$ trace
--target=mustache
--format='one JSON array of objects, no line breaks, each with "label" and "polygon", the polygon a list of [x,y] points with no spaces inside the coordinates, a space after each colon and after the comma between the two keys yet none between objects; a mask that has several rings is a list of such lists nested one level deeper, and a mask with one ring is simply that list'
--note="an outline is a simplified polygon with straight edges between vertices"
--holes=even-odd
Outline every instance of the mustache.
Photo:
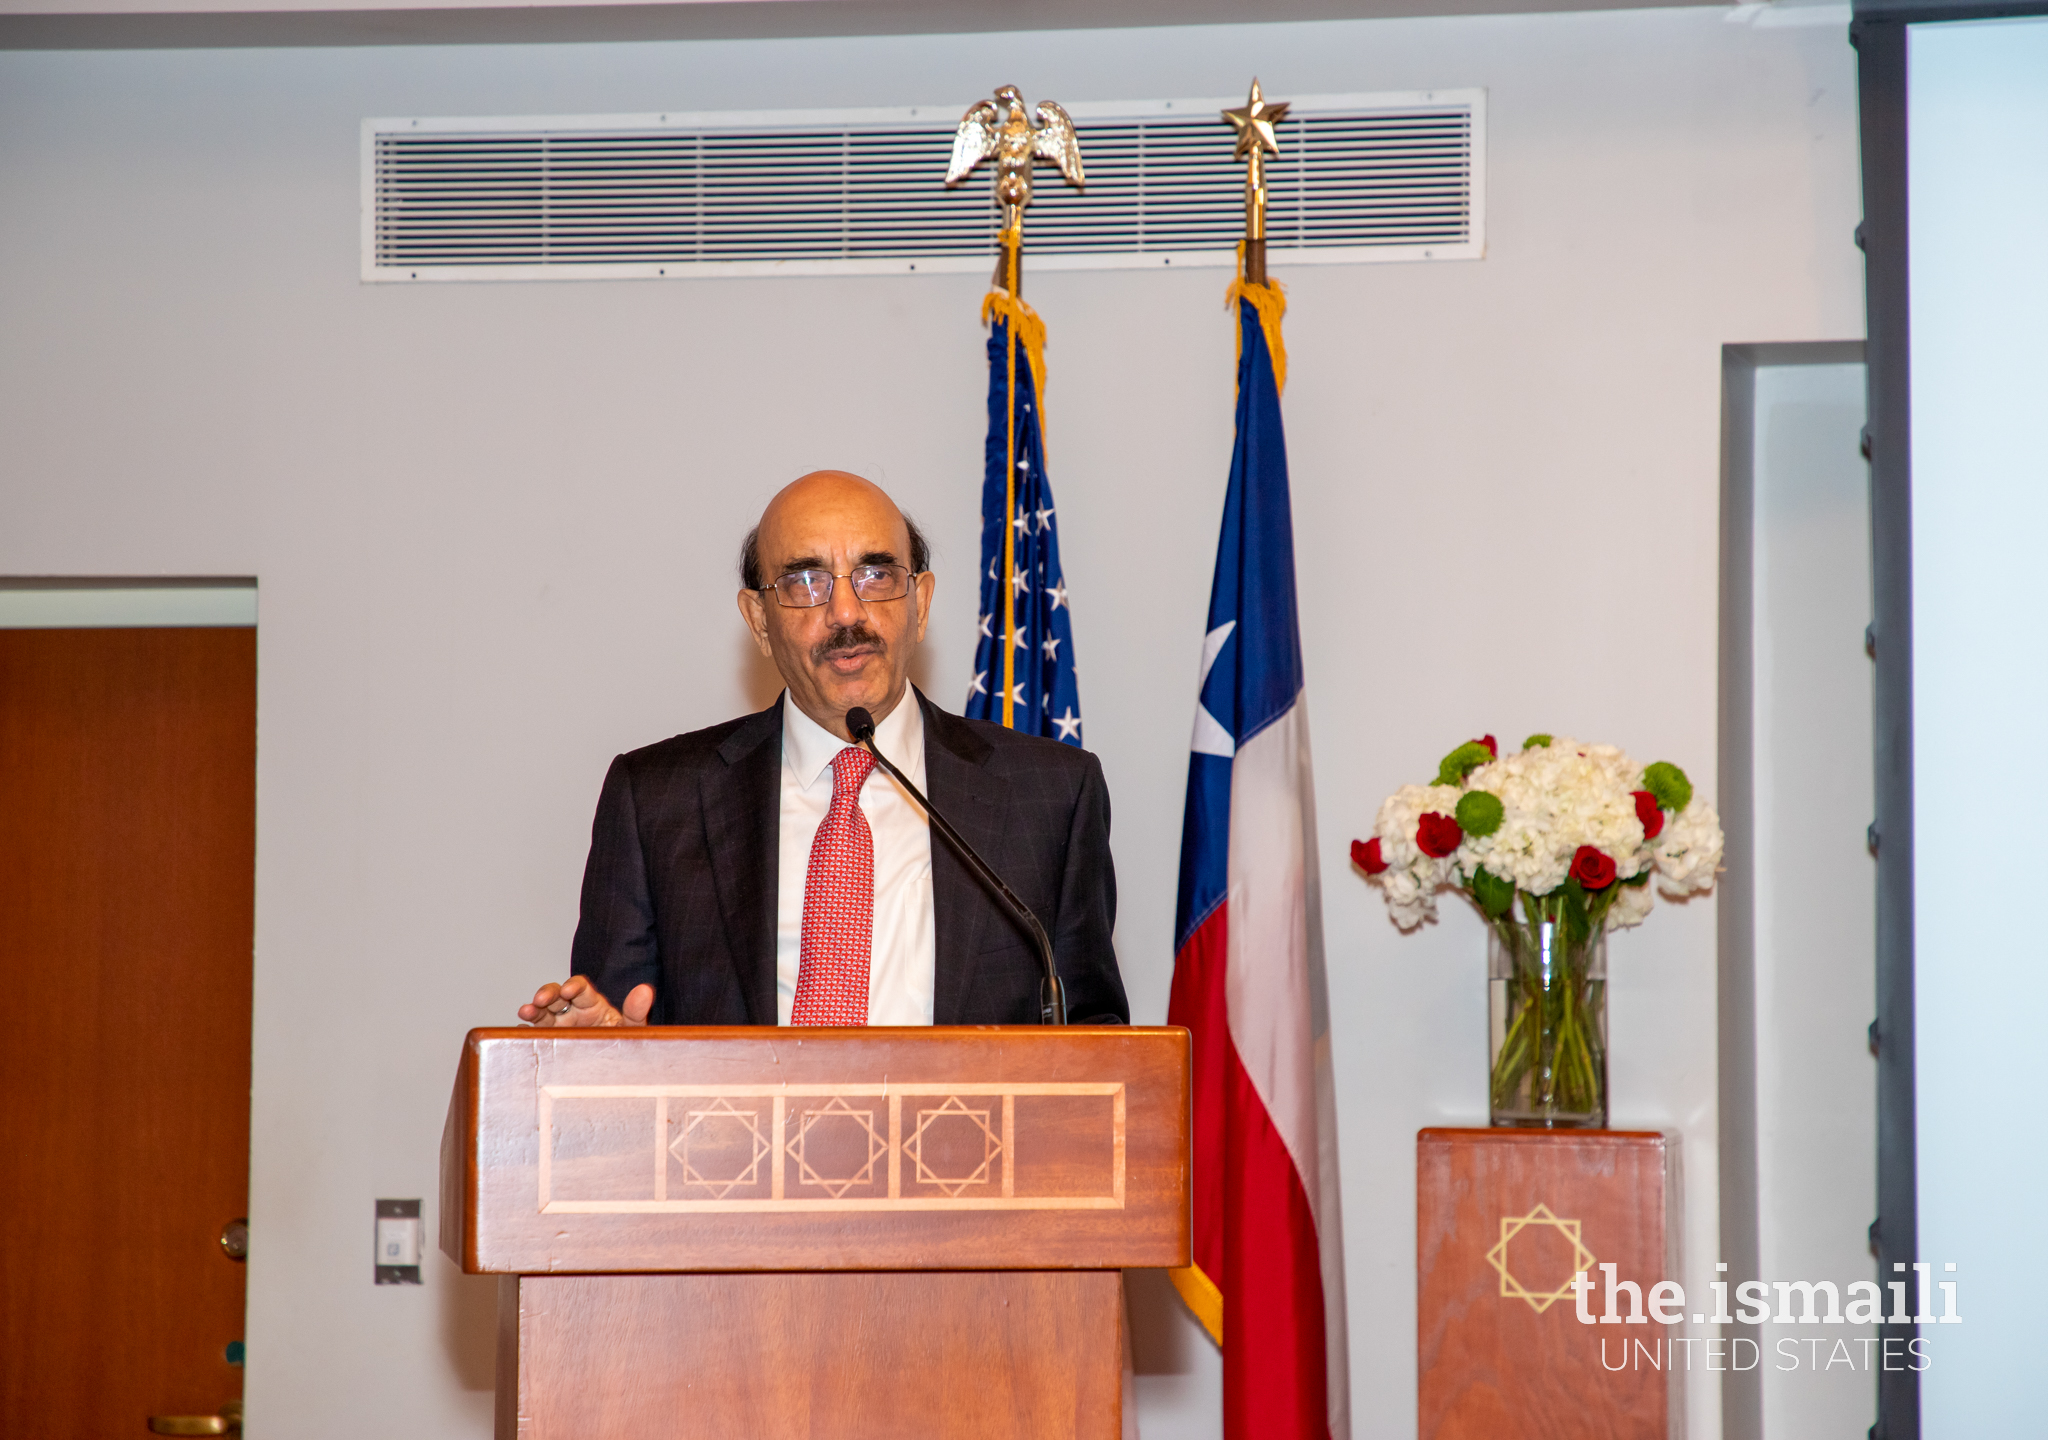
[{"label": "mustache", "polygon": [[811,650],[814,663],[822,663],[833,655],[863,648],[872,648],[878,651],[886,651],[886,643],[863,622],[850,626],[836,629]]}]

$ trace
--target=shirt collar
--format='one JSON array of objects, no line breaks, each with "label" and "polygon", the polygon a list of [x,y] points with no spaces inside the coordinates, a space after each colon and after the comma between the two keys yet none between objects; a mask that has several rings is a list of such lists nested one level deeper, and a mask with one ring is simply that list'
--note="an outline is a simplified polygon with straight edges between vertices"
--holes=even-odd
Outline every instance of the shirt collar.
[{"label": "shirt collar", "polygon": [[[800,788],[806,791],[819,781],[848,742],[826,730],[802,711],[785,690],[783,697],[783,761]],[[923,730],[920,696],[914,687],[907,687],[904,697],[888,715],[877,724],[873,743],[906,774],[916,776],[921,765]]]}]

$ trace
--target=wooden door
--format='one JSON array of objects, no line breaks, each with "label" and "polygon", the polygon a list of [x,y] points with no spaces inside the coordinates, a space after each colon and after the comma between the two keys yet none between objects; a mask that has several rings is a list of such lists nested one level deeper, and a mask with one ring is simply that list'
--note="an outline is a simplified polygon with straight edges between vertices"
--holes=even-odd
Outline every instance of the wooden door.
[{"label": "wooden door", "polygon": [[0,1058],[7,1116],[0,1171],[8,1235],[0,1250],[0,1396],[8,1434],[59,1437],[143,1436],[151,1415],[210,1415],[241,1395],[245,1271],[221,1246],[223,1224],[247,1213],[254,858],[255,630],[242,627],[0,631],[0,955],[8,1012]]}]

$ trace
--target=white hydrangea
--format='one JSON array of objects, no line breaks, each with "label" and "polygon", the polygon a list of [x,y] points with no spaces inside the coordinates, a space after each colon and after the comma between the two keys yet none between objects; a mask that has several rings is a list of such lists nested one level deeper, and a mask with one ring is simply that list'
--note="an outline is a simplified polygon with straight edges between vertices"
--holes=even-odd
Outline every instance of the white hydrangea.
[{"label": "white hydrangea", "polygon": [[[1723,839],[1716,812],[1704,798],[1695,797],[1683,812],[1667,815],[1659,837],[1648,840],[1636,811],[1634,793],[1644,788],[1644,769],[1619,748],[1557,736],[1548,744],[1501,757],[1473,769],[1463,785],[1403,786],[1381,806],[1374,828],[1387,869],[1371,878],[1381,886],[1396,925],[1409,930],[1435,916],[1438,889],[1469,886],[1480,867],[1529,893],[1544,896],[1564,884],[1580,846],[1593,846],[1615,862],[1617,889],[1605,919],[1608,930],[1639,924],[1653,906],[1649,885],[1620,884],[1653,869],[1662,892],[1676,898],[1710,889],[1722,855]],[[1431,811],[1454,816],[1458,800],[1470,791],[1486,791],[1502,803],[1500,827],[1485,837],[1467,833],[1453,856],[1437,859],[1424,855],[1414,841],[1421,816]]]},{"label": "white hydrangea", "polygon": [[1724,838],[1714,807],[1697,795],[1684,811],[1669,818],[1661,835],[1653,843],[1659,890],[1676,899],[1711,888],[1723,854]]},{"label": "white hydrangea", "polygon": [[1401,929],[1411,929],[1436,916],[1436,891],[1453,881],[1454,857],[1433,858],[1423,853],[1414,841],[1422,814],[1433,812],[1451,815],[1462,792],[1461,786],[1402,786],[1381,805],[1374,828],[1387,869],[1372,878],[1383,887],[1392,918]]},{"label": "white hydrangea", "polygon": [[1632,790],[1639,787],[1641,772],[1617,747],[1585,744],[1557,736],[1549,746],[1526,750],[1481,766],[1468,777],[1465,788],[1489,791],[1502,801],[1504,814],[1500,828],[1488,837],[1467,836],[1456,856],[1461,878],[1468,881],[1477,866],[1514,881],[1518,888],[1542,895],[1563,884],[1579,846],[1592,845],[1616,860],[1618,879],[1630,878],[1644,867],[1642,826],[1635,813]]},{"label": "white hydrangea", "polygon": [[1648,916],[1654,904],[1649,884],[1635,886],[1622,886],[1606,916],[1605,929],[1612,930],[1637,925]]}]

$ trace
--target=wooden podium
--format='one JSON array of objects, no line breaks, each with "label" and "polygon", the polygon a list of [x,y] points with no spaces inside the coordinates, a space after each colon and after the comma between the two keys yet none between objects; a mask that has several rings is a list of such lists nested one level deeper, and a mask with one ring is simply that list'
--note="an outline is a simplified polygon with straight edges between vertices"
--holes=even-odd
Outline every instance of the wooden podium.
[{"label": "wooden podium", "polygon": [[442,1144],[441,1245],[468,1273],[500,1273],[497,1440],[682,1440],[686,1437],[1116,1437],[1121,1435],[1125,1360],[1121,1269],[1189,1263],[1189,1040],[1183,1029],[1122,1027],[802,1030],[740,1027],[583,1030],[478,1029],[467,1037]]}]

